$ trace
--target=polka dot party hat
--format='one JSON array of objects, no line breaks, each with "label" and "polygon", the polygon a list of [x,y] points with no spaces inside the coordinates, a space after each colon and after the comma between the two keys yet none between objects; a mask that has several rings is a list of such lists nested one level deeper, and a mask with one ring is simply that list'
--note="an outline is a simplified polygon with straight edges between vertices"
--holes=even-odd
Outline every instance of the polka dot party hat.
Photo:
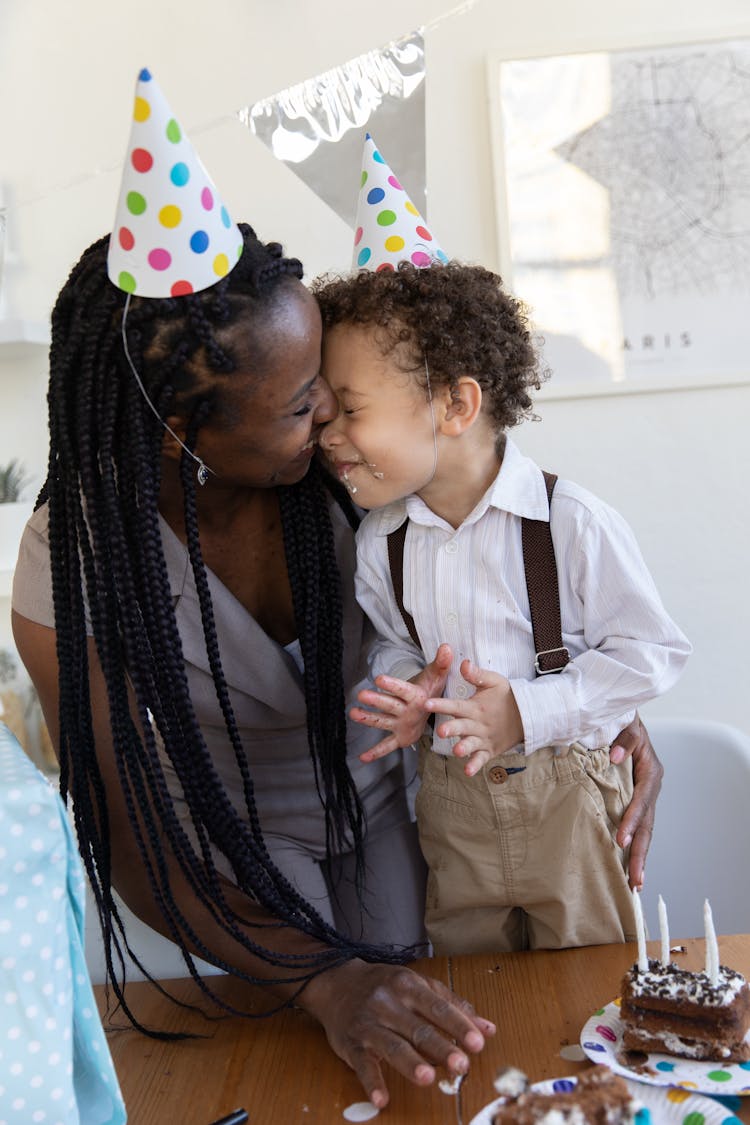
[{"label": "polka dot party hat", "polygon": [[419,267],[427,267],[436,262],[448,262],[448,257],[436,241],[419,212],[385,161],[369,132],[365,140],[356,222],[352,270],[363,269],[374,271],[395,268],[401,261],[408,261]]},{"label": "polka dot party hat", "polygon": [[183,295],[209,288],[232,270],[243,249],[242,237],[218,195],[216,189],[173,114],[161,90],[147,69],[141,70],[137,81],[132,125],[115,222],[108,253],[108,277],[120,290],[139,296],[157,298]]}]

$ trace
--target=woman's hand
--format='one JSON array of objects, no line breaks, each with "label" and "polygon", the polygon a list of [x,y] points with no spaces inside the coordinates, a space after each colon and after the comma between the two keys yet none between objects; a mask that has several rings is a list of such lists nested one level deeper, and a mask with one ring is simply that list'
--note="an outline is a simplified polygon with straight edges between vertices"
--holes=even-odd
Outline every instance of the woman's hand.
[{"label": "woman's hand", "polygon": [[388,736],[359,756],[361,761],[368,762],[378,759],[395,750],[415,744],[420,739],[428,719],[425,703],[429,696],[442,695],[453,658],[450,646],[442,643],[438,649],[434,660],[411,681],[405,681],[384,675],[378,676],[375,681],[378,691],[367,689],[359,691],[357,699],[369,709],[353,707],[349,712],[352,719],[364,725],[389,730]]},{"label": "woman's hand", "polygon": [[370,1101],[380,1109],[388,1104],[389,1094],[382,1064],[386,1061],[398,1072],[417,1085],[427,1086],[435,1081],[437,1067],[445,1068],[451,1077],[469,1071],[469,1054],[481,1052],[487,1037],[495,1034],[495,1025],[477,1016],[470,1004],[456,996],[440,981],[420,975],[406,967],[367,963],[356,960],[322,974],[308,984],[297,1002],[321,1022],[334,1052],[355,1071]]},{"label": "woman's hand", "polygon": [[452,751],[457,757],[468,759],[463,772],[472,777],[491,759],[509,751],[523,741],[524,733],[520,713],[508,679],[498,673],[480,668],[470,660],[463,660],[460,669],[463,679],[475,688],[474,693],[467,699],[429,698],[424,706],[433,713],[450,715],[450,719],[436,727],[437,734],[444,738],[459,738]]},{"label": "woman's hand", "polygon": [[632,799],[625,812],[617,832],[617,843],[624,848],[630,846],[628,875],[631,888],[643,886],[645,863],[653,832],[656,804],[662,781],[664,771],[640,717],[636,715],[635,719],[615,738],[610,751],[610,760],[616,765],[632,755],[634,788]]}]

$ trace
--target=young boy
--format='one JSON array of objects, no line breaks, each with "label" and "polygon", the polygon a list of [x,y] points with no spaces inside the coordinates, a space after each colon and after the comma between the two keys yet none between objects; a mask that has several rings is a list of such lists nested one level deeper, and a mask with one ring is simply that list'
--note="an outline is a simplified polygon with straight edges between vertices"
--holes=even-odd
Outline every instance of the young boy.
[{"label": "young boy", "polygon": [[[500,277],[481,267],[433,259],[430,268],[390,261],[366,247],[369,270],[314,285],[324,324],[323,373],[339,399],[339,417],[323,428],[320,444],[330,466],[368,514],[357,533],[357,596],[379,636],[370,661],[378,691],[363,691],[351,717],[389,733],[363,757],[369,760],[421,740],[430,713],[438,716],[431,749],[421,751],[417,814],[421,845],[430,869],[426,913],[427,932],[437,953],[583,945],[633,939],[632,902],[616,830],[632,793],[631,763],[611,764],[608,746],[640,705],[669,689],[683,668],[691,645],[667,615],[629,527],[608,505],[570,481],[557,480],[550,505],[545,477],[506,435],[532,410],[531,391],[543,381],[523,308],[502,289]],[[530,523],[552,531],[552,580],[540,583],[548,596],[557,573],[562,634],[552,653],[536,641],[529,596],[539,577],[526,579],[524,534]],[[383,208],[382,191],[363,188]],[[418,216],[420,237],[430,235]],[[384,214],[400,214],[395,203]]]}]

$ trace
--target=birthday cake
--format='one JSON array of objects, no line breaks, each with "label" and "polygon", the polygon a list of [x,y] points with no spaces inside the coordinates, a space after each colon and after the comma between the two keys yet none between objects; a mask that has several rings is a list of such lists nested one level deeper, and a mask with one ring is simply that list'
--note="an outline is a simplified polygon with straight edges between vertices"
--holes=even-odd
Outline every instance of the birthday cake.
[{"label": "birthday cake", "polygon": [[638,961],[626,972],[621,985],[621,1018],[623,1025],[623,1047],[628,1051],[658,1052],[686,1058],[730,1063],[750,1061],[750,989],[742,974],[719,964],[719,952],[709,901],[704,901],[704,919],[706,943],[705,971],[695,972],[681,969],[669,960],[669,936],[666,907],[660,895],[658,900],[661,938],[661,956],[659,960],[647,958],[644,923],[638,890],[633,890],[633,904],[638,942]]},{"label": "birthday cake", "polygon": [[674,963],[662,964],[659,960],[649,959],[647,969],[642,969],[636,964],[625,974],[622,984],[620,1013],[623,1025],[623,1045],[627,1050],[652,1051],[699,1060],[742,1062],[750,1060],[750,987],[740,973],[719,964],[714,984],[706,971],[696,973],[678,968]]},{"label": "birthday cake", "polygon": [[508,1068],[499,1075],[495,1082],[495,1089],[507,1099],[495,1112],[492,1125],[632,1125],[642,1106],[631,1094],[625,1081],[603,1064],[579,1073],[577,1080],[563,1079],[555,1081],[553,1091],[545,1093],[528,1088],[526,1076],[516,1068]]}]

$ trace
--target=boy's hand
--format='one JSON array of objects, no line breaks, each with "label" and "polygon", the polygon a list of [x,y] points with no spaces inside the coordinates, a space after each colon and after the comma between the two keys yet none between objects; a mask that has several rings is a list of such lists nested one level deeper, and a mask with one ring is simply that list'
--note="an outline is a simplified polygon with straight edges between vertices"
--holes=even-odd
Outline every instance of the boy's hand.
[{"label": "boy's hand", "polygon": [[460,740],[453,746],[453,755],[468,759],[464,771],[469,776],[473,776],[491,759],[510,750],[524,740],[523,727],[519,711],[508,680],[500,674],[480,668],[468,660],[463,660],[460,670],[462,677],[476,688],[474,695],[468,700],[428,698],[425,705],[428,711],[452,716],[451,720],[436,727],[437,733],[443,738],[456,737]]},{"label": "boy's hand", "polygon": [[359,756],[361,761],[368,762],[378,759],[397,749],[410,746],[418,741],[422,734],[428,718],[425,702],[430,697],[442,692],[444,688],[453,657],[450,645],[444,644],[439,646],[434,660],[409,682],[384,675],[378,676],[375,681],[378,691],[366,689],[359,692],[357,699],[369,709],[355,707],[350,710],[350,717],[361,724],[384,729],[390,732],[388,736]]}]

